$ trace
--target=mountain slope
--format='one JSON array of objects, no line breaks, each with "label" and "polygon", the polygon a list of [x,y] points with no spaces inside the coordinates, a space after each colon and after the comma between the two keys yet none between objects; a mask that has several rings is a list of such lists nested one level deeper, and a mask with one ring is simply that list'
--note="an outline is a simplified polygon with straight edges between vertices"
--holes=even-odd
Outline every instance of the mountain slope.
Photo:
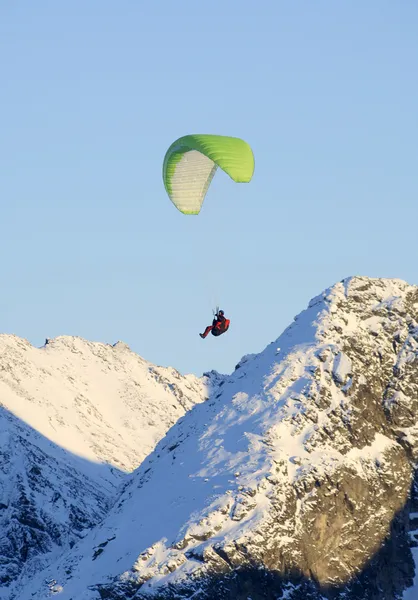
[{"label": "mountain slope", "polygon": [[98,465],[94,473],[90,466],[90,477],[82,472],[80,460],[51,443],[7,411],[0,410],[0,598],[13,598],[20,588],[21,583],[32,576],[54,559],[64,550],[72,547],[83,535],[84,530],[97,524],[105,515],[112,503],[117,487],[111,484],[107,471]]},{"label": "mountain slope", "polygon": [[53,442],[72,452],[92,461],[104,462],[130,473],[153,448],[165,432],[183,413],[206,396],[206,383],[194,376],[182,376],[174,369],[155,366],[134,353],[122,342],[112,345],[88,342],[80,338],[64,336],[48,341],[43,348],[35,348],[26,341],[13,336],[0,335],[0,396],[2,405]]},{"label": "mountain slope", "polygon": [[204,401],[211,385],[210,378],[182,377],[174,369],[157,367],[137,356],[124,344],[119,343],[114,346],[87,342],[79,338],[63,337],[50,341],[42,348],[34,348],[26,341],[13,336],[2,335],[0,342],[0,598],[18,598],[22,584],[83,537],[88,529],[100,522],[114,502],[119,488],[126,479],[127,473],[137,466],[182,414],[196,403]]},{"label": "mountain slope", "polygon": [[[418,400],[417,358],[418,354],[418,288],[397,280],[373,280],[357,277],[339,283],[311,301],[307,310],[301,313],[279,339],[259,354],[246,357],[208,402],[194,407],[167,435],[143,463],[104,522],[75,547],[73,552],[42,575],[54,578],[62,600],[149,598],[272,598],[322,598],[395,599],[413,580],[413,562],[408,540],[409,496],[417,447],[416,411]],[[47,591],[39,578],[39,592],[23,598],[45,598]]]}]

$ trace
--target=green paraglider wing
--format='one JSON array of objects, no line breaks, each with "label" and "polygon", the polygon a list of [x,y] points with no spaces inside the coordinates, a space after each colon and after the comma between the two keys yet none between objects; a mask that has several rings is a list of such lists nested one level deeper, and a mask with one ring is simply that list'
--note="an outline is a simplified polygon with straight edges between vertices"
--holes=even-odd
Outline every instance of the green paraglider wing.
[{"label": "green paraglider wing", "polygon": [[251,180],[254,170],[254,157],[250,146],[243,139],[216,135],[198,134],[181,137],[172,144],[166,153],[163,166],[163,179],[166,190],[172,202],[184,214],[195,215],[200,212],[206,194],[218,166],[224,171],[237,183],[247,183]]}]

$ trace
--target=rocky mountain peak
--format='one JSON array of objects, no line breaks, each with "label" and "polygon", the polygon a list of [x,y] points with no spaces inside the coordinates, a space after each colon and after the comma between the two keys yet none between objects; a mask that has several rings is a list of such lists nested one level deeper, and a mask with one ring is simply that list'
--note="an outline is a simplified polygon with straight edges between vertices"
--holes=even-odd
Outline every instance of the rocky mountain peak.
[{"label": "rocky mountain peak", "polygon": [[[280,599],[396,600],[413,584],[414,564],[410,540],[416,522],[414,473],[418,431],[416,426],[418,333],[418,288],[402,281],[353,277],[334,285],[313,300],[276,341],[259,354],[244,356],[231,376],[219,378],[207,402],[197,404],[176,423],[137,470],[104,520],[79,542],[75,548],[42,573],[22,600],[38,600],[58,591],[62,600],[97,600],[206,598],[247,600]],[[54,580],[52,588],[44,582]]]}]

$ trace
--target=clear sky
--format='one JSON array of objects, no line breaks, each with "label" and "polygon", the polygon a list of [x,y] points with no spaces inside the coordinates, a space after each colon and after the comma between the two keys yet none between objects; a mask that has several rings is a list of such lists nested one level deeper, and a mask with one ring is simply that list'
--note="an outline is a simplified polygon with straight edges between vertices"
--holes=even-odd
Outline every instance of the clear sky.
[{"label": "clear sky", "polygon": [[[40,346],[45,338],[68,334],[111,343],[122,340],[149,361],[199,375],[213,368],[230,373],[243,354],[258,352],[275,339],[312,297],[346,276],[398,277],[418,285],[418,33],[418,4],[412,0],[291,1],[275,0],[147,0],[0,1],[0,283],[0,332],[17,334]],[[214,133],[242,137],[251,144],[257,163],[251,184],[236,184],[218,170],[199,216],[183,216],[170,202],[162,185],[161,168],[166,149],[176,138],[189,133]],[[212,320],[211,308],[217,301],[231,319],[231,330],[220,338],[199,339],[198,333]]]}]

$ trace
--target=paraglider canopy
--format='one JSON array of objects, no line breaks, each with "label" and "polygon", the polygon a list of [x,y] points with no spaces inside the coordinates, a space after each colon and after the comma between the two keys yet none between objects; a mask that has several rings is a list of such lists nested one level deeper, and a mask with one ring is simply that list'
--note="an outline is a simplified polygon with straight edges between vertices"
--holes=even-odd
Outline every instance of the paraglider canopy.
[{"label": "paraglider canopy", "polygon": [[218,166],[224,171],[237,183],[247,183],[251,180],[254,170],[254,157],[250,146],[243,139],[217,135],[201,134],[183,136],[175,141],[166,152],[163,167],[163,179],[166,190],[172,202],[183,214],[196,215],[200,212],[204,199]]}]

